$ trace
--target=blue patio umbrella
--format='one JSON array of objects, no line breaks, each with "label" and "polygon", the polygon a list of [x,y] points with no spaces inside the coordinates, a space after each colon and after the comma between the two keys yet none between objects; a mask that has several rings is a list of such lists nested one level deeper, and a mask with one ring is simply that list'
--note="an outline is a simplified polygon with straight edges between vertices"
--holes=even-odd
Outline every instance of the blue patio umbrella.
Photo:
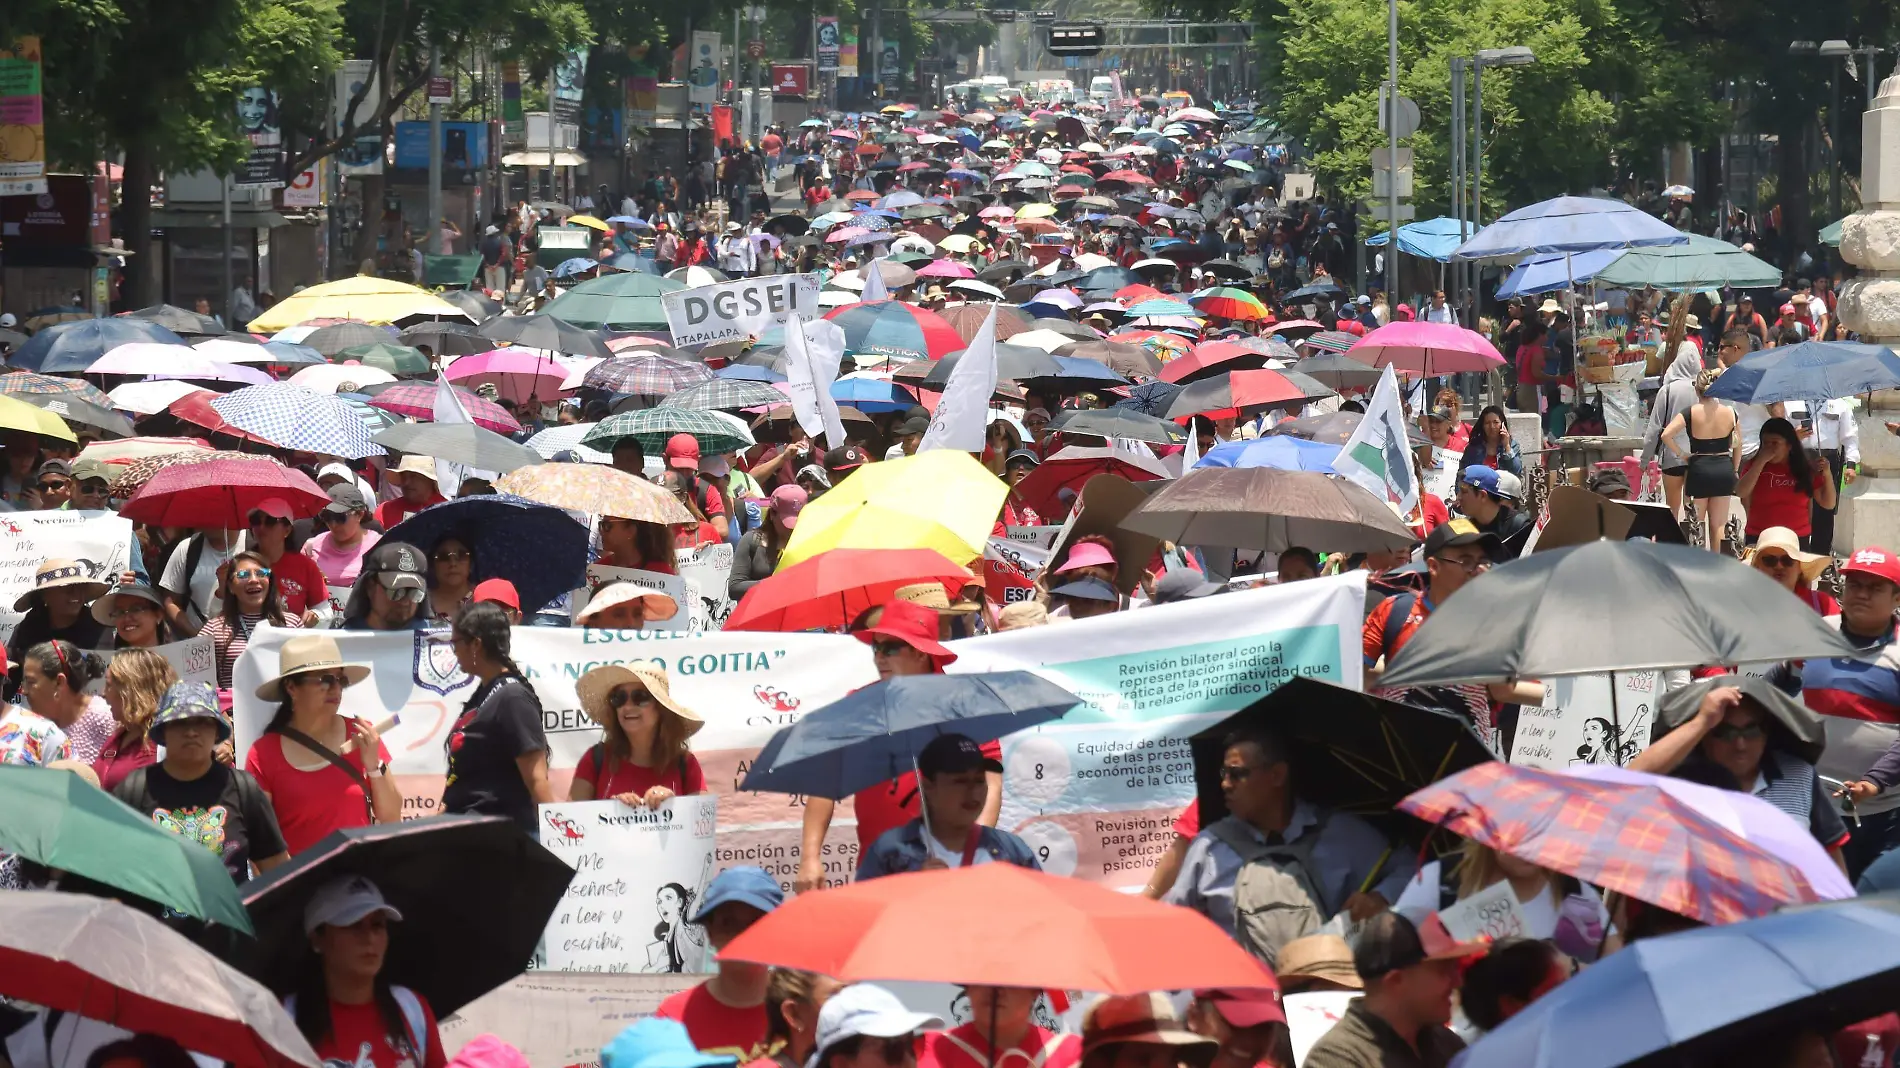
[{"label": "blue patio umbrella", "polygon": [[8,357],[7,363],[14,368],[48,374],[82,372],[116,346],[135,342],[149,342],[187,346],[185,339],[155,322],[133,317],[113,317],[62,322],[38,331]]},{"label": "blue patio umbrella", "polygon": [[1542,254],[1529,257],[1512,270],[1500,285],[1495,295],[1501,300],[1562,290],[1590,280],[1598,273],[1623,257],[1625,249],[1610,248],[1576,254]]},{"label": "blue patio umbrella", "polygon": [[453,535],[471,550],[471,584],[497,577],[513,583],[526,615],[583,584],[588,560],[589,527],[564,509],[501,493],[458,498],[428,507],[393,527],[384,537],[414,544],[427,554],[440,539]]},{"label": "blue patio umbrella", "polygon": [[776,733],[760,752],[740,789],[841,799],[859,790],[898,778],[914,768],[916,757],[933,738],[953,732],[983,743],[1057,719],[1081,703],[1079,696],[1026,670],[1003,672],[898,676],[866,686],[802,717],[799,722]]},{"label": "blue patio umbrella", "polygon": [[834,381],[830,389],[833,399],[842,404],[847,404],[869,413],[906,410],[918,403],[916,397],[903,387],[889,381],[873,378],[846,377]]},{"label": "blue patio umbrella", "polygon": [[575,257],[562,262],[555,268],[554,275],[556,279],[563,279],[577,276],[589,272],[597,270],[599,266],[599,261],[583,257]]},{"label": "blue patio umbrella", "polygon": [[[1440,217],[1402,225],[1398,230],[1399,251],[1410,255],[1446,263],[1455,249],[1476,231],[1473,223],[1445,217]],[[1385,232],[1366,238],[1366,246],[1381,247],[1389,243],[1391,233]]]},{"label": "blue patio umbrella", "polygon": [[1296,471],[1313,471],[1329,473],[1342,446],[1281,435],[1218,444],[1201,457],[1194,467],[1265,467]]},{"label": "blue patio umbrella", "polygon": [[1753,352],[1722,373],[1706,393],[1711,397],[1757,404],[1770,404],[1793,400],[1817,402],[1900,386],[1900,357],[1889,347],[1868,343],[1809,341]]},{"label": "blue patio umbrella", "polygon": [[1184,387],[1157,379],[1137,385],[1130,390],[1128,396],[1116,402],[1114,407],[1130,409],[1159,418],[1168,409],[1174,398]]},{"label": "blue patio umbrella", "polygon": [[1623,201],[1599,198],[1566,196],[1543,201],[1515,210],[1487,226],[1451,253],[1454,260],[1493,259],[1535,253],[1578,253],[1610,248],[1625,248],[1686,243],[1687,235]]}]

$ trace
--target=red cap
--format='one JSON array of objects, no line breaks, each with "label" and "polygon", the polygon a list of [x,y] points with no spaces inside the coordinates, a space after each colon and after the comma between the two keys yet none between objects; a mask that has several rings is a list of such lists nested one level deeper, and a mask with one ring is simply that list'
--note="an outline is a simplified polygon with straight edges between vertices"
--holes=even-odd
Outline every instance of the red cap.
[{"label": "red cap", "polygon": [[930,656],[939,670],[956,660],[958,656],[938,641],[939,617],[936,611],[921,604],[900,600],[894,600],[884,605],[877,625],[853,633],[861,641],[871,645],[879,636],[896,639]]},{"label": "red cap", "polygon": [[1877,546],[1871,546],[1855,550],[1841,567],[1843,574],[1856,572],[1870,575],[1900,585],[1900,561],[1892,552]]},{"label": "red cap", "polygon": [[289,519],[295,518],[292,508],[286,500],[277,497],[267,498],[252,505],[250,511],[263,513],[276,518]]},{"label": "red cap", "polygon": [[1279,990],[1273,988],[1251,989],[1225,988],[1195,991],[1195,997],[1209,1002],[1232,1027],[1249,1028],[1272,1023],[1285,1023],[1286,1019]]},{"label": "red cap", "polygon": [[500,604],[518,611],[521,606],[516,588],[508,579],[492,578],[483,581],[475,586],[473,593],[473,603],[490,602]]},{"label": "red cap", "polygon": [[667,466],[678,469],[696,470],[700,462],[701,456],[699,444],[693,434],[681,433],[672,436],[668,439],[664,451]]}]

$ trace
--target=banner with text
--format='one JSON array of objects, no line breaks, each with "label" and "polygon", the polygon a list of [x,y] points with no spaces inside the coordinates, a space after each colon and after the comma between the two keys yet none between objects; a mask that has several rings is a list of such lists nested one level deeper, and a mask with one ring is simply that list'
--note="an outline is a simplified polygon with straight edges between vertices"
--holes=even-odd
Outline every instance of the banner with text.
[{"label": "banner with text", "polygon": [[704,928],[688,922],[713,876],[717,802],[715,794],[673,798],[654,811],[609,800],[539,806],[541,843],[578,872],[549,921],[534,967],[556,971],[593,972],[691,973],[713,970]]},{"label": "banner with text", "polygon": [[695,347],[759,337],[773,325],[782,325],[794,313],[807,320],[819,320],[818,280],[815,274],[794,274],[742,279],[665,293],[661,298],[668,325],[677,346]]},{"label": "banner with text", "polygon": [[48,559],[74,560],[93,580],[116,585],[118,575],[129,568],[132,522],[108,511],[49,510],[0,514],[0,643],[7,641],[24,613],[13,611],[16,600],[33,589],[36,570]]}]

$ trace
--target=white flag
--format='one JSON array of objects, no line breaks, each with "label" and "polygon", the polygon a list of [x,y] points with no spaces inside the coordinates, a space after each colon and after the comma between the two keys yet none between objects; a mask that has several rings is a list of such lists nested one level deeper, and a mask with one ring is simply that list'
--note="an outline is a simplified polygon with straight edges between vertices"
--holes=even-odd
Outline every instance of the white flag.
[{"label": "white flag", "polygon": [[785,325],[785,352],[787,381],[795,416],[809,437],[816,439],[822,432],[829,448],[841,447],[846,441],[837,403],[830,393],[844,352],[845,340],[843,329],[830,321],[818,320],[808,324],[794,314]]},{"label": "white flag", "polygon": [[1183,475],[1192,470],[1201,457],[1196,419],[1190,418],[1187,428],[1186,440],[1181,462],[1181,471]]},{"label": "white flag", "polygon": [[1395,370],[1388,365],[1373,392],[1364,417],[1333,463],[1336,472],[1360,485],[1382,499],[1395,502],[1408,514],[1418,503],[1418,486],[1415,477],[1402,400]]},{"label": "white flag", "polygon": [[[469,425],[473,423],[455,389],[442,372],[438,372],[438,380],[433,407],[433,421],[440,425]],[[492,480],[497,473],[466,469],[460,464],[436,457],[435,462],[438,490],[443,496],[453,498],[458,493],[463,481],[469,477]]]},{"label": "white flag", "polygon": [[996,390],[998,375],[998,355],[995,336],[996,304],[991,304],[985,320],[951,371],[928,428],[918,447],[919,452],[935,448],[946,448],[979,453],[985,448],[990,398]]},{"label": "white flag", "polygon": [[888,291],[882,276],[880,266],[882,258],[874,258],[867,263],[861,271],[865,282],[861,297],[862,302],[882,301],[889,299]]}]

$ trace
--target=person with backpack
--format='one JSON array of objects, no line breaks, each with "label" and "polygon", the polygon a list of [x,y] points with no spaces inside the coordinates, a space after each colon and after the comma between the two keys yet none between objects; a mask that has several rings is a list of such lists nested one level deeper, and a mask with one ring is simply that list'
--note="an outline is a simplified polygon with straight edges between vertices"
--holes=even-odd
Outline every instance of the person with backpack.
[{"label": "person with backpack", "polygon": [[1270,731],[1251,729],[1230,736],[1224,741],[1219,781],[1229,814],[1204,826],[1190,845],[1181,874],[1162,900],[1198,911],[1233,935],[1242,948],[1273,966],[1284,943],[1316,932],[1340,911],[1359,922],[1388,908],[1411,878],[1416,864],[1411,851],[1393,847],[1380,832],[1359,817],[1317,805],[1298,797],[1285,743]]},{"label": "person with backpack", "polygon": [[351,1065],[355,1068],[445,1068],[447,1060],[432,1009],[421,993],[391,983],[384,973],[390,938],[389,924],[403,919],[372,880],[360,875],[344,875],[318,889],[304,909],[304,927],[315,952],[310,967],[284,1006],[324,1063]]}]

